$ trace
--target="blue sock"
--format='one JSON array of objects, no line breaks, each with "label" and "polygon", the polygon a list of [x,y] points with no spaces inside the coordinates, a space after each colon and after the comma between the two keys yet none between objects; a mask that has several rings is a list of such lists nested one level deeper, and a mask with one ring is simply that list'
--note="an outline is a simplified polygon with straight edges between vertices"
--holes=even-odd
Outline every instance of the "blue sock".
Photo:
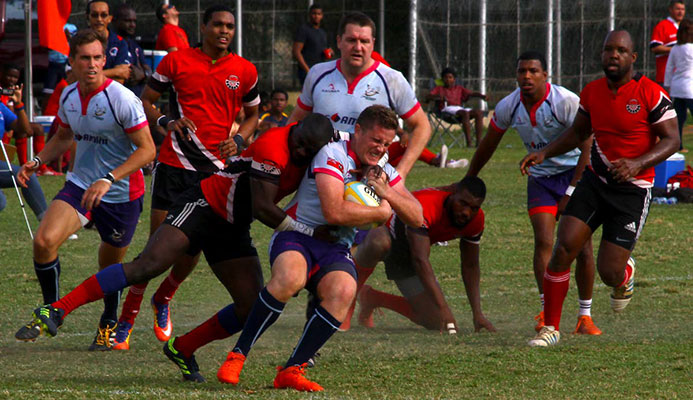
[{"label": "blue sock", "polygon": [[319,305],[307,322],[302,336],[285,366],[304,365],[329,339],[339,328],[341,322],[337,320],[326,310]]},{"label": "blue sock", "polygon": [[242,332],[233,350],[233,351],[247,356],[251,348],[264,331],[276,321],[286,305],[277,300],[269,293],[265,286],[260,293],[247,319]]},{"label": "blue sock", "polygon": [[59,257],[55,257],[57,258],[49,263],[41,264],[34,261],[34,266],[36,275],[39,281],[42,292],[44,304],[50,304],[59,300],[59,278],[61,269],[60,266]]},{"label": "blue sock", "polygon": [[118,264],[113,264],[99,271],[95,276],[103,292],[105,297],[110,294],[118,292],[129,285],[125,276],[122,263],[116,263]]},{"label": "blue sock", "polygon": [[235,313],[235,304],[230,304],[221,310],[217,313],[217,317],[219,322],[229,335],[232,335],[242,330],[243,326],[238,319]]}]

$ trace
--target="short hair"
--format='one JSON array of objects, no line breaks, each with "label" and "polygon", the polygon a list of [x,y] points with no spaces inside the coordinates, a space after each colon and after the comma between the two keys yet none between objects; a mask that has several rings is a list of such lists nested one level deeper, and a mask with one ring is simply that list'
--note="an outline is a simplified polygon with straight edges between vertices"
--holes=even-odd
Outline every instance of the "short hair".
[{"label": "short hair", "polygon": [[21,68],[16,64],[11,62],[5,62],[7,63],[3,63],[0,67],[0,71],[5,72],[7,72],[11,70],[16,70],[21,72]]},{"label": "short hair", "polygon": [[677,4],[681,4],[685,6],[685,1],[683,0],[671,0],[669,3],[668,8],[672,8],[673,6]]},{"label": "short hair", "polygon": [[163,23],[164,22],[164,18],[163,16],[165,12],[164,9],[165,6],[168,7],[168,4],[164,3],[161,3],[155,11],[155,14],[158,20]]},{"label": "short hair", "polygon": [[127,11],[131,11],[135,12],[135,10],[132,6],[125,3],[119,3],[115,8],[113,14],[114,20],[118,20],[122,17],[123,13]]},{"label": "short hair", "polygon": [[309,13],[316,9],[323,10],[323,8],[320,4],[316,3],[313,3],[309,8]]},{"label": "short hair", "polygon": [[474,197],[484,199],[486,195],[486,186],[483,180],[476,176],[466,176],[455,185],[458,192],[465,189]]},{"label": "short hair", "polygon": [[357,11],[344,15],[339,22],[338,31],[339,36],[343,35],[348,24],[354,24],[363,27],[369,26],[372,30],[372,36],[375,37],[376,33],[376,29],[374,21],[370,17],[363,13]]},{"label": "short hair", "polygon": [[284,90],[280,88],[277,88],[272,91],[270,95],[270,99],[274,97],[275,94],[283,94],[288,101],[289,96],[287,92]]},{"label": "short hair", "polygon": [[70,39],[69,44],[70,49],[69,52],[69,57],[74,58],[77,52],[77,48],[83,45],[91,43],[97,41],[101,43],[104,54],[105,54],[106,42],[104,38],[95,31],[91,29],[87,28],[87,29],[80,30]]},{"label": "short hair", "polygon": [[399,126],[397,115],[392,109],[382,105],[371,105],[361,112],[356,122],[356,124],[360,125],[362,129],[368,130],[372,129],[375,124],[385,129],[391,129],[396,131]]},{"label": "short hair", "polygon": [[445,67],[441,72],[441,78],[445,76],[447,74],[451,74],[455,77],[457,76],[455,70],[451,67]]},{"label": "short hair", "polygon": [[687,18],[685,18],[679,23],[679,27],[677,35],[677,44],[682,44],[691,43],[693,38],[692,35],[693,21]]},{"label": "short hair", "polygon": [[544,54],[538,51],[534,50],[530,50],[522,53],[517,59],[516,64],[523,60],[527,61],[528,60],[535,60],[539,61],[543,70],[546,71],[547,69],[547,63]]},{"label": "short hair", "polygon": [[111,15],[110,9],[110,5],[107,0],[89,0],[86,5],[86,13],[87,15],[90,14],[90,8],[93,3],[102,2],[107,4],[108,8],[109,15]]},{"label": "short hair", "polygon": [[205,25],[211,20],[213,13],[218,12],[228,12],[232,14],[233,16],[233,12],[231,8],[225,5],[221,4],[217,4],[211,6],[206,9],[205,10],[203,17],[203,24]]}]

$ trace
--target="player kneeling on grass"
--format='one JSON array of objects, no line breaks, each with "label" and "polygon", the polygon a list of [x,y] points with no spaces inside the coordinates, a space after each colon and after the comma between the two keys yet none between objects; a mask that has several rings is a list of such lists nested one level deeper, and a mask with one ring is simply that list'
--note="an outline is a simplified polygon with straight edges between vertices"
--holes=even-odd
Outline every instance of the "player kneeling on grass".
[{"label": "player kneeling on grass", "polygon": [[[494,326],[482,313],[480,299],[479,243],[484,229],[484,215],[481,205],[485,199],[486,189],[484,182],[478,177],[467,177],[457,183],[445,188],[430,188],[413,192],[414,197],[422,204],[424,221],[420,227],[406,226],[395,213],[385,225],[371,230],[365,240],[356,248],[355,259],[359,275],[358,299],[360,304],[359,324],[369,327],[374,327],[372,316],[374,308],[382,307],[398,312],[417,324],[431,330],[445,330],[452,334],[457,332],[457,324],[433,271],[429,258],[432,243],[460,239],[461,273],[472,312],[475,332],[485,329],[495,332]],[[393,280],[404,297],[377,291],[364,283],[380,260],[384,261],[388,279]]]},{"label": "player kneeling on grass", "polygon": [[[351,140],[328,144],[316,155],[295,196],[285,210],[299,222],[311,227],[323,225],[336,225],[342,227],[337,231],[338,239],[335,243],[322,242],[300,232],[276,232],[269,247],[272,267],[272,276],[253,307],[237,343],[218,372],[217,377],[222,382],[236,384],[250,349],[266,329],[276,321],[290,298],[305,287],[320,300],[305,326],[304,331],[292,354],[283,367],[279,367],[274,382],[274,388],[291,388],[301,391],[320,391],[324,388],[305,377],[305,365],[338,329],[356,295],[356,273],[350,252],[357,226],[387,221],[393,208],[407,225],[420,226],[423,220],[421,206],[406,188],[397,171],[387,163],[382,170],[377,167],[377,162],[385,153],[394,138],[398,120],[393,111],[383,106],[374,105],[365,109],[359,116]],[[379,207],[369,207],[344,200],[345,184],[359,179],[356,169],[365,171],[365,178],[382,200]]]},{"label": "player kneeling on grass", "polygon": [[[239,156],[230,159],[226,168],[183,193],[170,210],[164,222],[150,238],[140,257],[129,263],[112,265],[89,278],[62,299],[34,310],[34,323],[41,328],[41,333],[55,336],[65,316],[80,306],[99,299],[133,284],[144,282],[161,274],[183,256],[204,252],[208,262],[215,274],[231,294],[235,303],[226,307],[202,326],[206,334],[195,341],[177,342],[180,352],[172,347],[173,338],[165,346],[163,351],[183,369],[185,380],[203,381],[192,353],[199,346],[210,341],[225,338],[239,331],[262,286],[263,279],[260,264],[250,236],[250,225],[253,215],[272,228],[279,227],[286,216],[274,203],[296,189],[313,156],[334,134],[329,118],[313,113],[299,124],[269,130]],[[230,139],[222,143],[227,150],[222,150],[223,154],[235,153],[234,141]]]}]

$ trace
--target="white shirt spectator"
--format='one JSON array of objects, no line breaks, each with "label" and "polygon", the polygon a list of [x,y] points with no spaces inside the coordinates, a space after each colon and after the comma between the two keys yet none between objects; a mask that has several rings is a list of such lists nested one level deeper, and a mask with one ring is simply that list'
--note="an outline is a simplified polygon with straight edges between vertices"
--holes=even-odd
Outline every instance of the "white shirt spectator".
[{"label": "white shirt spectator", "polygon": [[666,67],[665,72],[664,86],[669,88],[669,92],[672,97],[676,98],[693,99],[693,43],[686,43],[681,45],[675,45],[672,49],[669,56]]}]

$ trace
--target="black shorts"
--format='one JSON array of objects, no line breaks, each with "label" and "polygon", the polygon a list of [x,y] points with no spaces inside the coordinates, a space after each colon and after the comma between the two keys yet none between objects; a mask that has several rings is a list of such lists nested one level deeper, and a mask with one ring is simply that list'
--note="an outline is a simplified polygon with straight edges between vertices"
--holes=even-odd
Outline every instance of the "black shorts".
[{"label": "black shorts", "polygon": [[212,175],[207,172],[193,171],[175,167],[161,163],[157,163],[152,174],[152,180],[151,184],[152,192],[152,198],[151,205],[152,209],[165,210],[169,210],[176,201],[177,197],[193,186],[197,186],[201,180]]},{"label": "black shorts", "polygon": [[603,226],[602,239],[610,242],[632,251],[642,231],[649,211],[651,196],[651,189],[646,189],[631,185],[618,185],[608,184],[600,180],[598,176],[589,169],[585,169],[582,177],[569,201],[564,214],[575,217],[585,222],[593,232],[601,225]]},{"label": "black shorts", "polygon": [[409,244],[406,232],[406,225],[399,220],[399,218],[395,218],[394,223],[394,232],[390,232],[391,238],[391,247],[389,252],[384,261],[387,279],[395,281],[411,277],[417,275],[412,262]]},{"label": "black shorts", "polygon": [[257,256],[257,252],[252,242],[249,224],[236,225],[229,222],[214,212],[205,199],[199,184],[197,184],[178,197],[176,202],[169,211],[164,222],[180,230],[188,237],[190,244],[187,254],[193,256],[202,251],[209,265],[215,264],[219,262],[244,257]]}]

